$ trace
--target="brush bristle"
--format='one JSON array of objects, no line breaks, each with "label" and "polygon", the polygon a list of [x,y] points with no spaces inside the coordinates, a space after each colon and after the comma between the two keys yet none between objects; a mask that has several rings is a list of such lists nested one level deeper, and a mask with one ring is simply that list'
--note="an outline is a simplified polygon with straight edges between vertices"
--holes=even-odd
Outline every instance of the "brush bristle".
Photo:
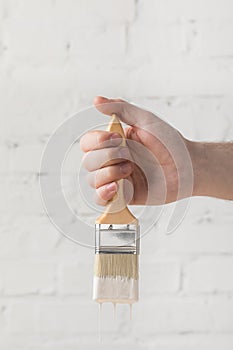
[{"label": "brush bristle", "polygon": [[94,272],[95,276],[103,278],[104,277],[119,277],[131,279],[138,280],[138,254],[96,254],[95,259]]}]

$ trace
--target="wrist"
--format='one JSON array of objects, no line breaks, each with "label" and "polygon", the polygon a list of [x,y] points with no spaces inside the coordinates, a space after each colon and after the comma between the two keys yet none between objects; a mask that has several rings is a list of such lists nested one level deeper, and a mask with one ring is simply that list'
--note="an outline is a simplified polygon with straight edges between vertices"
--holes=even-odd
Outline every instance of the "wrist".
[{"label": "wrist", "polygon": [[209,166],[210,168],[209,159],[209,153],[205,143],[186,140],[186,145],[188,149],[190,156],[193,168],[193,196],[210,196],[211,189],[211,185],[212,181],[209,177]]},{"label": "wrist", "polygon": [[199,142],[187,141],[187,147],[189,151],[192,162],[194,178],[193,196],[207,196],[230,200],[233,200],[233,163],[232,161],[233,143],[213,143]]}]

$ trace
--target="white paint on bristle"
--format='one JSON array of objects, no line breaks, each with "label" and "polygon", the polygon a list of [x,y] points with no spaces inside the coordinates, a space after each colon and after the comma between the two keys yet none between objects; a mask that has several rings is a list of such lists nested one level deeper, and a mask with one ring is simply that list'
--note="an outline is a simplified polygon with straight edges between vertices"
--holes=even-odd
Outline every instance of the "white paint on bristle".
[{"label": "white paint on bristle", "polygon": [[128,278],[119,276],[115,277],[100,277],[94,276],[93,291],[93,299],[100,303],[106,302],[117,303],[121,303],[132,304],[138,301],[138,281],[132,278]]}]

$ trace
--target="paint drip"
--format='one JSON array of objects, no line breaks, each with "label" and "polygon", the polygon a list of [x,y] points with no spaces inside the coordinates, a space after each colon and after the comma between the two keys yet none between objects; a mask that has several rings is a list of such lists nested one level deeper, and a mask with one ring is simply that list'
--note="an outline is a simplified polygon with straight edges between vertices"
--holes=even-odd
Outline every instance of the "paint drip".
[{"label": "paint drip", "polygon": [[98,325],[98,333],[99,343],[102,343],[102,303],[99,303],[99,310]]}]

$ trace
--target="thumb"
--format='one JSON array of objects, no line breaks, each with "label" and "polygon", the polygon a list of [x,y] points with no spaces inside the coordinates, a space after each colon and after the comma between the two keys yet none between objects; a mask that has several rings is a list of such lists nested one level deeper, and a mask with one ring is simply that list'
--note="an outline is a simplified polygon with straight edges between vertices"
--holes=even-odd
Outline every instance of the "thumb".
[{"label": "thumb", "polygon": [[116,114],[122,122],[132,126],[141,127],[147,123],[151,118],[155,118],[153,114],[127,102],[123,100],[119,99],[109,99],[105,97],[101,96],[97,96],[94,100],[94,104],[97,109],[102,113],[111,116],[112,114]]}]

